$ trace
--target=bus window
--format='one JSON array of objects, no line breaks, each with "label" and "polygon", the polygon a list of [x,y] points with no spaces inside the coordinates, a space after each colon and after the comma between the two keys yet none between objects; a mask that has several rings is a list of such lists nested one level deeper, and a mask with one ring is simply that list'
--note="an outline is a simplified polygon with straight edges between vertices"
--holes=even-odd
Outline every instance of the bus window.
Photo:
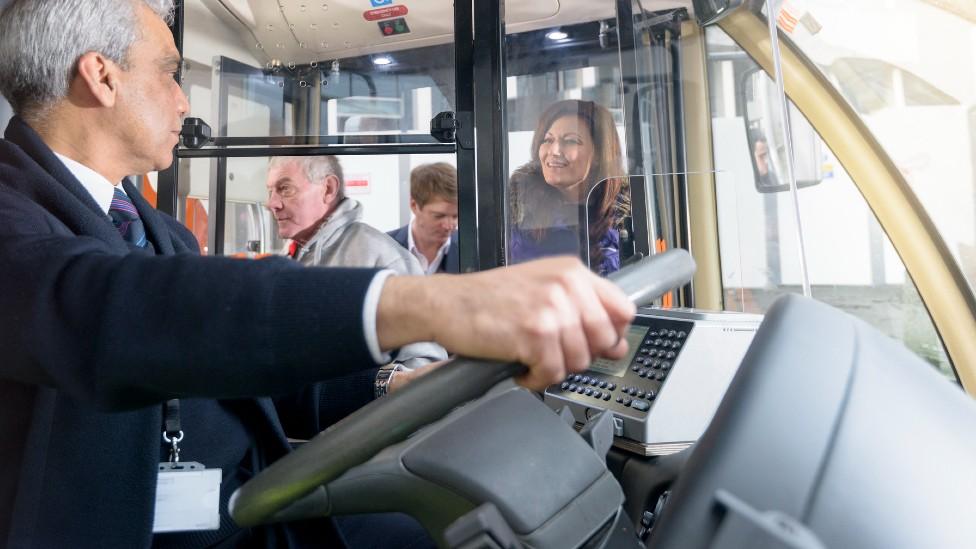
[{"label": "bus window", "polygon": [[[755,150],[748,139],[749,109],[743,87],[750,85],[759,67],[719,29],[711,26],[706,34],[709,51],[709,73],[713,103],[720,107],[713,110],[714,151],[717,175],[716,189],[719,208],[719,230],[725,309],[763,313],[777,297],[786,293],[802,293],[798,232],[802,227],[805,253],[813,297],[853,314],[900,341],[955,382],[954,373],[917,290],[886,235],[848,175],[826,146],[795,147],[797,163],[820,165],[819,178],[813,186],[800,187],[798,194],[801,227],[796,224],[790,192],[760,193],[755,182]],[[794,125],[810,126],[795,108],[791,108]]]}]

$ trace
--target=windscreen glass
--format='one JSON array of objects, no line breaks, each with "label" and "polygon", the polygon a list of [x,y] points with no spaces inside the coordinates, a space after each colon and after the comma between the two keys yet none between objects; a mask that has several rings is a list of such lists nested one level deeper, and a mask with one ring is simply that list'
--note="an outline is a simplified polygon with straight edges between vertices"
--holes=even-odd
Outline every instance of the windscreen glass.
[{"label": "windscreen glass", "polygon": [[[710,26],[706,34],[711,93],[713,147],[716,171],[716,198],[724,310],[763,313],[783,294],[804,293],[801,254],[805,257],[811,296],[863,319],[933,364],[950,379],[956,379],[940,340],[916,288],[900,258],[851,177],[806,118],[787,100],[792,126],[793,169],[797,184],[796,202],[782,173],[785,166],[785,136],[781,125],[780,96],[772,78],[722,29]],[[808,32],[805,26],[796,26],[794,32]]]},{"label": "windscreen glass", "polygon": [[846,100],[883,147],[927,211],[971,285],[976,287],[976,3],[969,1],[901,0],[897,2],[812,0],[802,2],[784,1],[777,20],[779,31],[807,56]]}]

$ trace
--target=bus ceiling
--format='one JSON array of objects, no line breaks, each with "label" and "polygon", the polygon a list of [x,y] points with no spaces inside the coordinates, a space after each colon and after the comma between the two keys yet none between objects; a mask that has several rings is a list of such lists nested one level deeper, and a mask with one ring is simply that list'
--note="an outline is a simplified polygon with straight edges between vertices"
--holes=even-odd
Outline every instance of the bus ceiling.
[{"label": "bus ceiling", "polygon": [[[325,60],[349,58],[454,43],[453,18],[444,16],[444,6],[441,2],[419,1],[373,1],[378,7],[367,9],[372,5],[361,0],[270,2],[263,0],[201,0],[202,4],[231,28],[244,28],[240,36],[247,48],[258,48],[265,58],[264,62],[282,61],[303,64]],[[505,31],[511,34],[615,18],[615,3],[586,0],[547,0],[519,1],[511,0],[505,3]],[[637,0],[637,6],[647,12],[680,8],[693,9],[691,0]],[[703,2],[713,9],[724,5],[724,1],[711,0]]]}]

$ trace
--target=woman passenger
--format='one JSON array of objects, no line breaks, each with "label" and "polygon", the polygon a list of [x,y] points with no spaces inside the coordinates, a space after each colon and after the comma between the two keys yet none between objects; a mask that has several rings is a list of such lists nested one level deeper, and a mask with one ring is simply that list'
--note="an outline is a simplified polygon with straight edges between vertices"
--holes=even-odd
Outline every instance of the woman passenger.
[{"label": "woman passenger", "polygon": [[612,116],[607,109],[590,101],[564,100],[551,105],[541,116],[532,139],[532,161],[514,171],[509,184],[509,203],[511,219],[510,246],[510,260],[515,263],[550,255],[567,254],[577,255],[595,271],[603,276],[620,269],[620,230],[624,219],[630,212],[629,188],[623,170],[620,143]]}]

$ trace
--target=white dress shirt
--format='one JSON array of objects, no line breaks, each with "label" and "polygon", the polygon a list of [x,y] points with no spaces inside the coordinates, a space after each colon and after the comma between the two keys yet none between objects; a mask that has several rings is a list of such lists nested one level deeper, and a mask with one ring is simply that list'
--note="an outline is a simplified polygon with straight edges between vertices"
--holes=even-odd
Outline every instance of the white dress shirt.
[{"label": "white dress shirt", "polygon": [[[107,215],[116,189],[116,184],[111,183],[108,179],[90,168],[72,159],[55,152],[54,154],[60,159],[65,166],[89,193],[101,210]],[[119,184],[118,188],[124,193],[124,189]]]},{"label": "white dress shirt", "polygon": [[428,262],[427,257],[416,247],[413,233],[414,219],[411,219],[408,228],[408,249],[413,256],[416,257],[425,273],[429,275],[437,272],[447,253],[450,247],[451,241],[450,234],[445,242],[440,248],[433,261]]}]

